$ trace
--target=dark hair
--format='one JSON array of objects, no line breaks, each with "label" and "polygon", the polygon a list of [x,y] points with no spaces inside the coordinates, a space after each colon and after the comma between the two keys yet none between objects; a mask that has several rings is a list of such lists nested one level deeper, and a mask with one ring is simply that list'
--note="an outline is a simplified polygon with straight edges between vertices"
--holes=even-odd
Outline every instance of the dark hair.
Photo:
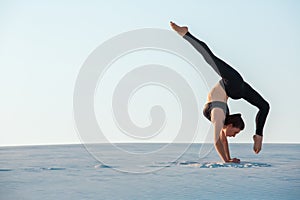
[{"label": "dark hair", "polygon": [[240,113],[236,113],[238,114],[234,114],[226,116],[226,118],[224,124],[225,125],[233,124],[232,125],[232,126],[240,129],[241,130],[243,130],[245,126],[245,125]]}]

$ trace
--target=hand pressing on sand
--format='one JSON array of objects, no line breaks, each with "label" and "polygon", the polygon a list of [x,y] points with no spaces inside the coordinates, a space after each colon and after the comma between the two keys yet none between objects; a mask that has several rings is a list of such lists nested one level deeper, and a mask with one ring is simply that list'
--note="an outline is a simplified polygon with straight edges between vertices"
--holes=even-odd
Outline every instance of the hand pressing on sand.
[{"label": "hand pressing on sand", "polygon": [[236,158],[235,158],[228,160],[227,163],[240,163],[240,159]]}]

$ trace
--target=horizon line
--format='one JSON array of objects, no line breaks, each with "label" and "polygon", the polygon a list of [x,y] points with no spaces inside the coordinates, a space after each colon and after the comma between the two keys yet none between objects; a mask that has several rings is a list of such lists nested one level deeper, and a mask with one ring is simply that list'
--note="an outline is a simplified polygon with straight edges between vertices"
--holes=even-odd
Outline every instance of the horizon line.
[{"label": "horizon line", "polygon": [[[41,144],[16,144],[0,145],[0,148],[5,147],[21,147],[38,146],[54,146],[73,145],[87,145],[83,143],[43,143]],[[87,143],[90,144],[170,144],[170,142],[111,142],[113,143],[105,142],[101,142],[97,143]],[[266,142],[262,144],[296,144],[294,145],[300,144],[300,142]],[[254,144],[250,142],[238,142],[236,143],[229,143],[232,144]],[[214,143],[196,142],[192,142],[191,145],[194,144],[212,144]],[[188,144],[188,142],[171,142],[174,144]]]}]

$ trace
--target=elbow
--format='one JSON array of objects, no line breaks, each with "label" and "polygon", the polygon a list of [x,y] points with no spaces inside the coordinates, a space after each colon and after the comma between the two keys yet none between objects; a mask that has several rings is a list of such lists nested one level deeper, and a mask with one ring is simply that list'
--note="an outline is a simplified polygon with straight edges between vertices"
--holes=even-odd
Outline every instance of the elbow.
[{"label": "elbow", "polygon": [[224,136],[220,133],[221,134],[217,134],[215,133],[214,137],[214,141],[215,145],[217,143],[224,143],[225,139],[226,141],[226,136]]},{"label": "elbow", "polygon": [[220,140],[219,138],[215,138],[214,140],[214,144],[215,146],[219,145],[221,141]]}]

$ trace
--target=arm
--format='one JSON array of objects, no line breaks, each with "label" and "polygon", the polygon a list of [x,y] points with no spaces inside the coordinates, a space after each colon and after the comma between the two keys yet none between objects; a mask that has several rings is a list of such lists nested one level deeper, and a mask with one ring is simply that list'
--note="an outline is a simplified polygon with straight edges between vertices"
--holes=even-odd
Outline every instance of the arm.
[{"label": "arm", "polygon": [[220,157],[223,161],[223,162],[227,162],[229,161],[227,158],[223,144],[221,141],[220,136],[220,134],[224,125],[225,115],[222,109],[218,108],[213,108],[211,112],[211,122],[213,123],[214,129],[214,144],[217,151]]},{"label": "arm", "polygon": [[221,135],[220,133],[220,138],[222,142],[226,156],[227,160],[231,160],[229,149],[228,142],[224,132],[222,131]]},{"label": "arm", "polygon": [[222,142],[225,153],[227,160],[227,162],[231,162],[238,163],[240,162],[240,159],[236,158],[231,159],[229,149],[228,143],[225,133],[222,131],[220,135],[220,138]]}]

